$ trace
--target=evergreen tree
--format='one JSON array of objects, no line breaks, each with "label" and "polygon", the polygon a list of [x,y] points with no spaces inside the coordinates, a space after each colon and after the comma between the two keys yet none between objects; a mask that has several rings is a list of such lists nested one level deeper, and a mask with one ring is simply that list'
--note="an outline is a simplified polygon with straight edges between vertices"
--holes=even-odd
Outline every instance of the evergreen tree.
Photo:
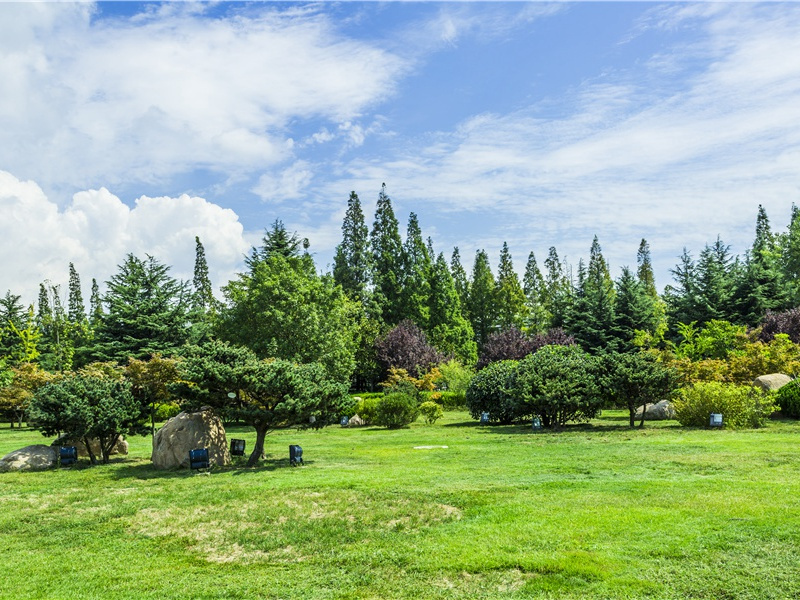
[{"label": "evergreen tree", "polygon": [[787,296],[787,305],[792,307],[800,305],[800,208],[792,204],[791,218],[788,230],[781,238],[782,274]]},{"label": "evergreen tree", "polygon": [[216,312],[216,301],[213,294],[213,290],[209,275],[209,271],[204,248],[199,236],[195,236],[196,248],[196,252],[194,270],[193,276],[192,311],[198,315],[203,315]]},{"label": "evergreen tree", "polygon": [[159,262],[149,255],[143,260],[129,254],[108,282],[104,302],[107,307],[96,328],[95,344],[92,350],[94,360],[124,362],[131,358],[146,359],[157,352],[168,356],[187,341],[189,332],[187,325],[191,298],[188,283],[178,281],[169,276],[170,267]]},{"label": "evergreen tree", "polygon": [[52,372],[59,372],[72,369],[75,350],[74,332],[79,326],[72,323],[65,312],[60,296],[60,286],[43,283],[40,286],[36,319],[36,325],[41,336],[38,344],[39,360],[43,368]]},{"label": "evergreen tree", "polygon": [[97,326],[101,320],[103,315],[102,300],[100,293],[98,284],[95,278],[92,278],[92,282],[90,300],[89,320],[92,327]]},{"label": "evergreen tree", "polygon": [[575,302],[568,316],[568,330],[582,347],[589,352],[600,352],[615,348],[615,339],[612,332],[615,318],[614,306],[615,294],[612,280],[597,237],[595,236],[591,247],[588,268],[584,269],[582,263],[579,267],[578,287]]},{"label": "evergreen tree", "polygon": [[376,302],[380,308],[383,321],[390,326],[395,325],[402,320],[403,315],[401,279],[403,267],[403,246],[399,232],[398,223],[392,207],[390,198],[386,194],[384,183],[379,194],[373,226],[370,236],[370,243],[372,259],[372,279]]},{"label": "evergreen tree", "polygon": [[458,294],[460,302],[462,314],[465,318],[468,318],[468,310],[469,282],[467,274],[461,263],[459,248],[454,246],[450,264],[450,269],[453,279],[455,288]]},{"label": "evergreen tree", "polygon": [[334,281],[340,285],[349,298],[365,303],[367,297],[370,272],[370,260],[368,230],[365,221],[359,198],[352,190],[348,202],[348,206],[342,225],[342,242],[337,246],[334,261],[333,273]]},{"label": "evergreen tree", "polygon": [[265,231],[261,246],[252,248],[250,256],[244,260],[248,267],[252,269],[256,264],[270,257],[271,255],[276,254],[286,257],[295,257],[299,256],[301,247],[305,250],[309,248],[309,243],[307,239],[300,239],[296,232],[290,234],[286,229],[284,224],[280,219],[276,219],[271,226],[271,228]]},{"label": "evergreen tree", "polygon": [[523,290],[526,300],[527,314],[526,325],[528,330],[534,333],[546,331],[550,324],[552,316],[547,309],[547,290],[543,276],[538,267],[534,252],[530,252],[523,278]]},{"label": "evergreen tree", "polygon": [[424,242],[416,214],[412,212],[409,217],[406,240],[403,249],[403,268],[401,272],[401,302],[403,318],[412,320],[425,331],[428,327],[430,286],[429,279],[432,263],[432,259]]},{"label": "evergreen tree", "polygon": [[665,296],[668,313],[672,324],[682,323],[687,324],[698,321],[702,316],[697,301],[698,296],[697,283],[696,264],[688,250],[684,247],[683,251],[675,268],[670,270],[676,285],[667,285],[665,289]]},{"label": "evergreen tree", "polygon": [[478,250],[476,254],[473,268],[468,301],[468,313],[478,346],[479,351],[490,335],[498,326],[495,298],[495,280],[489,264],[488,256],[484,250]]},{"label": "evergreen tree", "polygon": [[627,266],[622,269],[621,277],[616,281],[616,298],[613,334],[619,341],[619,347],[621,351],[632,351],[637,350],[634,340],[637,331],[647,332],[652,338],[656,328],[656,316],[654,308],[655,301],[646,288],[646,284],[632,274]]},{"label": "evergreen tree", "polygon": [[524,325],[527,315],[525,299],[525,295],[516,272],[514,271],[512,258],[506,242],[504,242],[500,257],[495,293],[497,320],[501,329],[506,329],[512,327],[520,328]]},{"label": "evergreen tree", "polygon": [[69,269],[68,292],[68,318],[71,323],[76,324],[82,324],[86,322],[87,318],[85,307],[82,294],[80,278],[72,262],[69,262]]},{"label": "evergreen tree", "polygon": [[658,297],[654,274],[651,260],[649,244],[644,238],[641,240],[637,255],[637,266],[638,264],[637,274],[638,280],[645,292],[654,299]]},{"label": "evergreen tree", "polygon": [[733,260],[730,254],[730,247],[724,244],[719,236],[712,246],[706,245],[699,257],[697,265],[697,298],[699,314],[697,320],[700,325],[712,320],[732,320],[735,315],[733,308],[734,296],[735,270],[738,266]]},{"label": "evergreen tree", "polygon": [[546,273],[545,278],[546,300],[546,309],[552,316],[551,327],[563,327],[566,321],[566,317],[572,302],[572,283],[566,268],[566,263],[562,263],[559,258],[555,247],[550,247],[545,264]]},{"label": "evergreen tree", "polygon": [[458,293],[443,254],[439,254],[431,269],[430,276],[430,283],[428,336],[430,341],[438,350],[447,355],[454,356],[464,364],[469,365],[474,364],[477,359],[477,348],[472,327],[462,314]]}]

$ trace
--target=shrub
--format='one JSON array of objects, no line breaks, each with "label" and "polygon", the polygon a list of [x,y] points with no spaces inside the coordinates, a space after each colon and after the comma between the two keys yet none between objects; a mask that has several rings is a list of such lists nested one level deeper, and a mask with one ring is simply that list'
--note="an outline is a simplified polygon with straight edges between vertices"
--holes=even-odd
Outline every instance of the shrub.
[{"label": "shrub", "polygon": [[553,346],[546,346],[519,362],[514,382],[514,390],[519,402],[519,413],[540,416],[543,427],[558,428],[570,421],[584,421],[597,415],[603,400],[597,382],[599,371],[597,360],[577,346]]},{"label": "shrub", "polygon": [[782,414],[787,417],[796,419],[800,419],[800,383],[797,379],[780,388],[777,392],[776,402],[780,407]]},{"label": "shrub", "polygon": [[375,395],[370,395],[370,396],[362,398],[358,403],[356,412],[366,425],[376,422],[377,412],[378,406],[383,396]]},{"label": "shrub", "polygon": [[445,410],[452,410],[464,408],[466,405],[466,396],[464,392],[459,392],[443,391],[439,393],[441,397],[437,402],[441,403],[441,404]]},{"label": "shrub", "polygon": [[482,412],[488,412],[490,422],[495,423],[507,424],[511,423],[519,417],[517,404],[509,390],[512,384],[518,361],[507,360],[491,363],[476,374],[469,386],[466,393],[466,402],[472,418],[479,419]]},{"label": "shrub", "polygon": [[378,403],[375,420],[376,424],[392,429],[396,429],[408,425],[417,419],[419,415],[419,407],[415,398],[411,395],[400,392],[394,392],[385,395]]},{"label": "shrub", "polygon": [[474,375],[474,371],[456,360],[449,361],[438,366],[441,375],[441,379],[439,383],[442,390],[461,395],[463,405],[463,399],[470,382]]},{"label": "shrub", "polygon": [[766,392],[747,385],[724,384],[717,382],[698,382],[691,387],[683,389],[674,402],[677,420],[684,426],[708,427],[710,413],[722,413],[725,427],[735,428],[758,427],[763,426],[771,413],[776,409],[774,393]]},{"label": "shrub", "polygon": [[383,363],[386,368],[395,367],[406,370],[410,374],[419,376],[426,372],[432,367],[444,361],[445,357],[429,343],[425,334],[415,323],[406,319],[375,341],[375,346],[378,359]]},{"label": "shrub", "polygon": [[178,415],[181,411],[180,406],[174,402],[170,402],[166,403],[160,403],[155,405],[155,421],[165,421]]},{"label": "shrub", "polygon": [[425,401],[419,407],[419,411],[427,424],[434,424],[439,419],[443,417],[444,413],[442,406],[434,401]]}]

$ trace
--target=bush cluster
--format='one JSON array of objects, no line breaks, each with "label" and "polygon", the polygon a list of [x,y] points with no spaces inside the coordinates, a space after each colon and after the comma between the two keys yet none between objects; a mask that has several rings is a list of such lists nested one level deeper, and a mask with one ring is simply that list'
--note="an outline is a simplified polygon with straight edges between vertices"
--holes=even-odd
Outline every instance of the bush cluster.
[{"label": "bush cluster", "polygon": [[472,417],[478,419],[483,412],[488,412],[490,422],[494,423],[509,424],[520,418],[520,407],[512,390],[518,362],[513,360],[505,360],[491,363],[476,374],[473,378],[466,392],[466,403]]},{"label": "bush cluster", "polygon": [[771,392],[765,392],[752,386],[718,383],[720,382],[699,382],[690,387],[683,389],[674,402],[676,418],[682,425],[699,427],[708,426],[711,413],[722,413],[725,428],[762,427],[777,407],[775,403],[776,395]]},{"label": "bush cluster", "polygon": [[436,402],[432,401],[426,401],[419,405],[419,411],[425,420],[426,423],[430,425],[435,423],[439,419],[443,417],[444,413],[442,406]]},{"label": "bush cluster", "polygon": [[800,382],[794,380],[780,388],[777,392],[776,401],[779,406],[783,416],[795,419],[800,419]]},{"label": "bush cluster", "polygon": [[378,402],[374,421],[377,425],[384,426],[390,429],[395,429],[403,427],[410,424],[418,418],[420,410],[418,403],[415,397],[409,394],[401,392],[392,392],[387,394],[382,398]]}]

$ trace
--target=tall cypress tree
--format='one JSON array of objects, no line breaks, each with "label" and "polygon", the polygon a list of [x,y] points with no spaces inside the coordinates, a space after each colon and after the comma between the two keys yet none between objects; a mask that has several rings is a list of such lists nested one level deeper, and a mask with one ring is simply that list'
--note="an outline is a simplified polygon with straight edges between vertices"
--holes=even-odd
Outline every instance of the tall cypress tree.
[{"label": "tall cypress tree", "polygon": [[196,248],[194,271],[193,276],[192,311],[198,315],[212,314],[216,311],[216,301],[213,294],[213,290],[209,275],[209,271],[204,248],[199,236],[195,236]]},{"label": "tall cypress tree", "polygon": [[69,269],[68,292],[68,317],[70,322],[76,324],[82,324],[86,322],[87,318],[85,306],[82,294],[80,278],[72,262],[69,262]]},{"label": "tall cypress tree", "polygon": [[526,325],[528,330],[534,333],[544,332],[549,326],[552,317],[547,309],[547,292],[544,279],[537,263],[534,252],[530,252],[523,278],[523,290],[526,300],[527,314]]},{"label": "tall cypress tree", "polygon": [[92,278],[92,280],[90,299],[89,320],[92,327],[96,326],[102,318],[103,313],[102,300],[99,289],[99,286],[95,278]]},{"label": "tall cypress tree", "polygon": [[497,320],[501,329],[508,329],[514,327],[519,329],[523,327],[527,314],[524,293],[517,274],[514,270],[512,257],[505,241],[501,251],[495,293]]},{"label": "tall cypress tree", "polygon": [[491,333],[495,331],[498,325],[495,298],[495,291],[496,283],[489,264],[488,256],[484,250],[478,250],[476,255],[473,267],[468,300],[468,313],[478,346],[479,353]]},{"label": "tall cypress tree", "polygon": [[403,267],[403,246],[398,227],[398,222],[395,216],[390,199],[386,193],[384,183],[379,194],[373,226],[370,236],[370,245],[372,257],[372,279],[376,303],[380,306],[383,322],[390,326],[396,325],[402,320],[404,312],[402,302],[401,276]]},{"label": "tall cypress tree", "polygon": [[637,277],[645,292],[654,298],[658,297],[654,274],[651,259],[649,243],[644,238],[641,240],[637,255]]},{"label": "tall cypress tree", "polygon": [[413,211],[409,217],[406,239],[403,248],[403,266],[401,277],[401,304],[403,312],[403,318],[411,320],[424,330],[428,329],[430,287],[429,278],[432,265],[432,258],[427,247],[424,243],[417,216]]},{"label": "tall cypress tree", "polygon": [[612,280],[597,237],[595,235],[590,252],[590,258],[587,270],[580,269],[576,301],[568,316],[568,329],[580,344],[589,352],[598,352],[615,349],[615,341],[613,330],[615,315],[614,310],[615,294]]},{"label": "tall cypress tree", "polygon": [[474,364],[477,359],[477,346],[474,340],[474,332],[468,321],[463,317],[457,290],[443,254],[440,253],[430,270],[429,320],[428,339],[438,350],[445,354],[454,356],[465,364]]},{"label": "tall cypress tree", "polygon": [[459,248],[456,246],[453,251],[450,263],[450,271],[453,278],[455,288],[458,294],[460,302],[462,314],[466,319],[468,316],[469,279],[461,261]]},{"label": "tall cypress tree", "polygon": [[333,276],[336,283],[340,285],[347,296],[364,304],[366,304],[370,271],[369,233],[359,199],[355,191],[351,191],[342,227],[342,242],[337,246],[334,258]]},{"label": "tall cypress tree", "polygon": [[544,264],[546,270],[545,281],[547,309],[552,316],[551,327],[563,327],[572,302],[572,283],[564,264],[560,260],[555,247],[551,247]]},{"label": "tall cypress tree", "polygon": [[800,305],[800,208],[792,204],[791,217],[787,232],[781,238],[782,273],[787,297],[787,305],[792,307]]}]

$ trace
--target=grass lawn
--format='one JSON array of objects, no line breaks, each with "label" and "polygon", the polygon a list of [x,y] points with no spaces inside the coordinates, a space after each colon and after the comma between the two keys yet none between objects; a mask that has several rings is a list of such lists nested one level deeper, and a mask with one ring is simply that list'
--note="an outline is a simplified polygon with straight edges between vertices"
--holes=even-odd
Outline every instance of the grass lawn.
[{"label": "grass lawn", "polygon": [[[0,542],[4,559],[0,598],[104,598],[287,598],[639,598],[800,599],[800,422],[774,422],[762,430],[718,431],[684,429],[672,421],[629,431],[624,412],[608,411],[588,426],[571,427],[560,433],[533,433],[525,426],[480,426],[464,412],[450,412],[433,427],[420,422],[398,432],[372,428],[276,432],[267,437],[268,459],[258,468],[217,469],[209,476],[152,470],[149,462],[150,438],[131,438],[131,455],[91,468],[84,459],[78,467],[49,472],[0,474]],[[0,429],[0,455],[28,444],[46,442],[37,431],[9,429]],[[288,445],[301,444],[307,465],[292,469],[288,463]],[[228,428],[228,437],[244,437],[251,449],[255,436],[246,428]],[[414,449],[426,445],[448,448]]]}]

